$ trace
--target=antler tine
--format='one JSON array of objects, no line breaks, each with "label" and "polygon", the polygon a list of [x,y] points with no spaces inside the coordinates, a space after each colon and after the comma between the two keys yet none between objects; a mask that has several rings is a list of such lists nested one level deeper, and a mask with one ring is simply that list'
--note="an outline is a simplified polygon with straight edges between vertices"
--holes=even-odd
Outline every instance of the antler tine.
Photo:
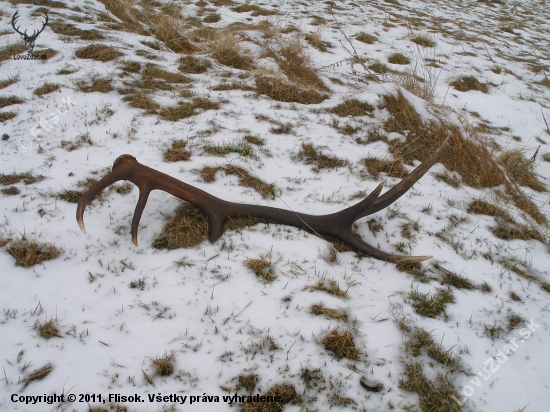
[{"label": "antler tine", "polygon": [[343,236],[339,236],[341,240],[351,246],[358,251],[366,254],[377,259],[398,264],[411,263],[416,263],[430,259],[434,256],[410,256],[389,254],[373,247],[363,241],[356,236],[350,231]]},{"label": "antler tine", "polygon": [[132,242],[137,248],[138,245],[137,237],[138,231],[138,227],[143,211],[145,207],[151,190],[146,189],[142,190],[140,187],[140,193],[138,201],[135,209],[131,226],[131,230]]},{"label": "antler tine", "polygon": [[83,219],[84,211],[87,204],[93,197],[109,186],[121,180],[126,180],[126,171],[122,169],[118,169],[118,161],[125,156],[127,156],[133,159],[133,156],[125,155],[118,158],[113,165],[112,171],[102,178],[85,192],[82,195],[77,207],[76,216],[77,222],[82,232],[85,234],[87,233],[85,227]]},{"label": "antler tine", "polygon": [[432,258],[432,256],[408,256],[389,254],[379,250],[371,246],[357,237],[352,231],[352,224],[364,214],[369,214],[370,207],[375,203],[384,185],[383,181],[363,200],[357,204],[333,215],[333,219],[330,219],[329,227],[332,235],[358,251],[380,260],[396,263],[414,263],[423,261]]},{"label": "antler tine", "polygon": [[384,185],[384,182],[382,182],[364,199],[358,203],[333,215],[340,217],[345,221],[346,221],[345,225],[350,226],[357,220],[362,217],[370,213],[368,212],[373,204],[378,198],[381,191]]},{"label": "antler tine", "polygon": [[447,138],[439,147],[431,157],[423,162],[399,183],[374,201],[371,207],[359,216],[356,220],[360,218],[377,212],[389,206],[408,191],[438,160],[447,145],[449,138]]}]

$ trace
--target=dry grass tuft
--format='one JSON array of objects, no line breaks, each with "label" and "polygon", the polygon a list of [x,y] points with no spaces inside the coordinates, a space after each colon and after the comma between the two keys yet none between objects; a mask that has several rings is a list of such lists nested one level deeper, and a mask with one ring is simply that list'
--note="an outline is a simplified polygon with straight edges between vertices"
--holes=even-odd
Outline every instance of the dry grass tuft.
[{"label": "dry grass tuft", "polygon": [[34,381],[43,379],[49,375],[53,369],[52,365],[48,364],[41,368],[37,370],[36,370],[27,377],[20,381],[25,385],[23,385],[23,389],[27,387],[30,383]]},{"label": "dry grass tuft", "polygon": [[538,278],[532,275],[521,269],[519,265],[521,265],[517,261],[510,259],[503,258],[498,261],[505,267],[505,268],[515,273],[521,277],[530,281],[536,281],[539,279]]},{"label": "dry grass tuft", "polygon": [[242,229],[254,226],[258,224],[262,223],[267,226],[270,223],[277,223],[264,219],[260,219],[255,217],[249,216],[245,217],[243,216],[239,217],[228,218],[224,223],[222,227],[222,231],[224,232],[227,230],[233,230],[238,231]]},{"label": "dry grass tuft", "polygon": [[484,93],[488,93],[488,88],[486,84],[480,82],[473,76],[463,76],[458,79],[450,83],[455,89],[459,91],[464,92],[471,90],[475,90],[480,91]]},{"label": "dry grass tuft", "polygon": [[133,185],[129,182],[125,182],[116,186],[116,187],[115,191],[120,194],[125,195],[129,193],[133,190]]},{"label": "dry grass tuft", "polygon": [[16,267],[17,266],[28,268],[45,261],[57,258],[62,251],[49,243],[40,243],[34,238],[30,239],[24,236],[22,239],[11,243],[7,249],[7,251],[15,260]]},{"label": "dry grass tuft", "polygon": [[345,358],[353,360],[357,360],[359,357],[359,353],[356,348],[354,342],[352,333],[349,331],[342,331],[342,333],[339,332],[338,329],[334,329],[323,339],[322,344],[326,350],[332,352],[335,358],[338,359]]},{"label": "dry grass tuft", "polygon": [[392,53],[388,58],[388,62],[392,64],[394,64],[405,65],[410,63],[410,59],[404,55],[400,53]]},{"label": "dry grass tuft", "polygon": [[41,324],[39,322],[37,326],[38,327],[39,333],[40,336],[46,339],[49,339],[53,337],[61,337],[53,319],[48,320]]},{"label": "dry grass tuft", "polygon": [[185,149],[187,142],[183,140],[179,139],[180,140],[173,140],[170,148],[165,151],[164,150],[163,159],[168,162],[185,161],[189,160],[190,156],[190,152]]},{"label": "dry grass tuft", "polygon": [[319,32],[315,32],[317,33],[312,33],[305,36],[305,40],[313,47],[317,49],[322,52],[328,52],[328,49],[333,47],[333,45],[329,42],[328,42],[321,40],[321,33]]},{"label": "dry grass tuft", "polygon": [[412,305],[416,313],[417,313],[423,316],[434,318],[440,314],[445,312],[445,308],[448,303],[454,302],[454,296],[447,290],[443,289],[434,294],[428,293],[422,293],[417,290],[412,291],[409,296],[413,302]]},{"label": "dry grass tuft", "polygon": [[0,175],[0,184],[5,185],[11,185],[19,182],[23,179],[24,184],[27,185],[35,183],[44,180],[44,176],[40,175],[36,176],[29,172],[21,173],[20,174],[14,173],[8,175],[4,174]]},{"label": "dry grass tuft", "polygon": [[260,7],[256,5],[244,4],[240,5],[232,8],[232,10],[239,13],[252,12],[252,16],[267,16],[280,14],[277,11],[267,10]]},{"label": "dry grass tuft", "polygon": [[396,265],[396,269],[400,271],[408,273],[414,276],[415,280],[422,283],[428,283],[434,278],[427,276],[425,269],[422,269],[422,265],[419,263],[400,263]]},{"label": "dry grass tuft", "polygon": [[[230,6],[235,4],[236,3],[232,0],[214,0],[210,2],[217,7]],[[197,3],[197,6],[202,6],[200,7],[207,5],[207,3],[206,2],[202,2],[206,4],[199,5],[200,1]]]},{"label": "dry grass tuft", "polygon": [[287,41],[277,53],[272,51],[269,55],[277,61],[281,70],[287,77],[291,81],[307,87],[326,92],[330,91],[322,81],[313,67],[310,57],[297,36],[292,39]]},{"label": "dry grass tuft", "polygon": [[500,338],[501,335],[505,333],[505,331],[500,324],[498,326],[495,319],[494,325],[490,325],[484,324],[484,331],[483,333],[492,340],[494,341],[495,339]]},{"label": "dry grass tuft", "polygon": [[526,186],[538,192],[542,192],[547,190],[546,186],[538,180],[534,172],[533,165],[531,161],[524,157],[524,152],[520,150],[511,150],[503,153],[497,158],[497,162],[505,169],[509,177],[515,181],[519,186]]},{"label": "dry grass tuft", "polygon": [[13,96],[0,96],[0,108],[3,108],[11,105],[24,103],[25,100],[22,99],[16,96],[12,95]]},{"label": "dry grass tuft", "polygon": [[493,234],[499,238],[505,240],[512,240],[516,239],[521,240],[537,240],[543,243],[547,243],[538,231],[532,228],[523,225],[504,222],[502,221],[497,221],[497,226],[492,229]]},{"label": "dry grass tuft", "polygon": [[195,246],[201,243],[208,238],[208,220],[201,210],[188,203],[184,203],[176,209],[174,216],[167,217],[161,233],[156,238],[153,242],[152,246],[157,249],[166,249],[171,250],[181,248],[187,248]]},{"label": "dry grass tuft", "polygon": [[319,368],[311,370],[307,368],[302,368],[302,372],[300,376],[305,385],[308,390],[314,387],[318,387],[326,381],[320,369]]},{"label": "dry grass tuft", "polygon": [[434,176],[438,181],[443,181],[449,185],[455,188],[459,188],[461,184],[461,179],[458,177],[450,174],[446,171],[442,173],[435,173]]},{"label": "dry grass tuft", "polygon": [[132,73],[136,73],[140,72],[141,68],[141,63],[136,61],[126,60],[127,61],[123,61],[121,68],[122,72]]},{"label": "dry grass tuft", "polygon": [[217,167],[210,167],[206,166],[201,169],[200,174],[203,180],[208,183],[215,181],[215,176],[219,169],[221,168]]},{"label": "dry grass tuft", "polygon": [[244,141],[258,146],[262,146],[265,144],[265,140],[258,137],[259,136],[246,135],[243,139]]},{"label": "dry grass tuft", "polygon": [[1,192],[6,195],[16,195],[21,193],[19,189],[18,188],[14,186],[10,186],[9,188],[2,189]]},{"label": "dry grass tuft", "polygon": [[177,53],[181,53],[190,54],[198,51],[198,48],[190,42],[188,38],[182,34],[183,29],[177,19],[166,15],[160,15],[155,22],[155,37],[160,41],[164,43],[168,48]]},{"label": "dry grass tuft", "polygon": [[59,69],[56,73],[58,75],[66,75],[74,73],[78,71],[78,69],[76,69],[69,67]]},{"label": "dry grass tuft", "polygon": [[405,350],[415,357],[425,354],[442,365],[449,367],[451,372],[459,371],[462,366],[460,358],[453,356],[452,347],[446,350],[440,344],[435,342],[432,335],[424,329],[415,327],[408,332],[410,339],[405,344]]},{"label": "dry grass tuft", "polygon": [[111,85],[111,78],[106,78],[94,77],[91,83],[82,80],[76,81],[76,85],[79,90],[86,93],[94,92],[107,93],[113,90],[113,88]]},{"label": "dry grass tuft", "polygon": [[47,24],[55,33],[67,36],[79,37],[82,40],[86,40],[90,41],[103,39],[104,37],[99,31],[95,30],[83,30],[76,27],[73,24],[58,21]]},{"label": "dry grass tuft", "polygon": [[389,73],[392,71],[388,66],[381,62],[376,62],[368,66],[369,69],[378,74],[382,74]]},{"label": "dry grass tuft", "polygon": [[77,49],[75,53],[76,57],[84,59],[90,59],[98,61],[105,62],[113,60],[124,55],[115,48],[111,46],[107,46],[102,44],[93,44]]},{"label": "dry grass tuft", "polygon": [[476,289],[476,286],[469,281],[468,279],[448,270],[437,264],[435,264],[434,269],[439,271],[442,275],[441,283],[447,285],[452,286],[458,289],[464,289],[471,290]]},{"label": "dry grass tuft", "polygon": [[286,123],[278,123],[278,127],[273,127],[269,129],[269,132],[275,134],[291,134],[293,128],[292,123],[288,122]]},{"label": "dry grass tuft", "polygon": [[87,145],[92,146],[93,142],[89,136],[89,134],[82,134],[74,139],[68,140],[61,140],[61,147],[65,149],[70,152],[75,150],[83,146],[83,145]]},{"label": "dry grass tuft", "polygon": [[231,165],[229,165],[223,169],[229,175],[237,175],[239,178],[239,185],[253,189],[257,191],[261,195],[263,199],[275,199],[275,186],[272,184],[268,184],[258,178],[252,176],[245,170],[239,167]]},{"label": "dry grass tuft", "polygon": [[328,286],[326,280],[318,280],[316,285],[306,287],[306,289],[315,290],[319,290],[331,294],[335,296],[346,298],[348,294],[348,290],[341,290],[337,281],[333,280],[328,281]]},{"label": "dry grass tuft", "polygon": [[197,74],[205,73],[208,69],[212,66],[210,61],[206,59],[202,58],[198,58],[193,56],[183,56],[179,61],[178,69],[184,73]]},{"label": "dry grass tuft", "polygon": [[[377,233],[383,230],[383,225],[377,220],[373,218],[372,218],[367,221],[367,222],[369,229],[373,234],[374,235],[376,236]],[[365,193],[360,197],[362,198],[367,194]]]},{"label": "dry grass tuft", "polygon": [[3,112],[0,112],[0,122],[5,122],[12,119],[17,116],[17,112],[11,111],[7,111]]},{"label": "dry grass tuft", "polygon": [[305,88],[295,84],[286,81],[280,78],[276,78],[263,76],[255,76],[256,92],[259,94],[264,94],[277,101],[286,102],[294,102],[302,104],[318,104],[320,103],[329,97],[326,93],[321,93],[316,90]]},{"label": "dry grass tuft", "polygon": [[226,143],[216,144],[208,144],[203,147],[206,153],[219,156],[225,156],[230,153],[237,153],[242,156],[250,156],[253,152],[252,148],[248,142],[244,140],[238,140]]},{"label": "dry grass tuft", "polygon": [[271,262],[266,259],[267,255],[263,255],[258,259],[251,259],[247,258],[246,265],[249,268],[254,272],[257,277],[262,279],[266,282],[271,282],[276,279]]},{"label": "dry grass tuft", "polygon": [[254,68],[253,59],[251,55],[245,53],[242,49],[239,42],[239,38],[233,34],[224,32],[216,35],[208,44],[208,50],[212,53],[212,57],[218,61],[222,65],[241,70],[250,70]]},{"label": "dry grass tuft", "polygon": [[175,354],[174,353],[170,354],[165,353],[162,357],[157,356],[152,362],[156,369],[155,374],[162,376],[168,376],[172,375],[174,371],[174,367],[173,362],[174,362]]},{"label": "dry grass tuft", "polygon": [[207,15],[203,20],[204,23],[216,23],[220,21],[221,19],[221,18],[220,14],[216,13],[211,13]]},{"label": "dry grass tuft", "polygon": [[[86,180],[78,182],[77,187],[83,187],[84,189],[80,191],[69,190],[65,190],[54,196],[57,198],[66,201],[70,203],[78,203],[82,196],[82,194],[99,180],[95,178],[87,178]],[[103,201],[104,191],[96,195],[92,200],[98,199]],[[111,188],[108,189],[110,192]]]},{"label": "dry grass tuft", "polygon": [[325,155],[319,152],[320,151],[310,143],[302,143],[301,149],[297,155],[299,159],[304,160],[306,164],[314,163],[315,165],[313,169],[315,171],[319,171],[320,169],[331,168],[337,168],[346,165],[346,161],[338,158]]},{"label": "dry grass tuft", "polygon": [[175,107],[170,107],[161,109],[160,113],[160,117],[166,120],[177,121],[197,114],[199,110],[217,110],[219,107],[219,103],[211,101],[207,98],[201,97],[196,97],[190,102],[179,102],[179,105]]},{"label": "dry grass tuft", "polygon": [[479,199],[472,202],[468,208],[469,213],[481,214],[489,216],[493,216],[497,218],[497,226],[493,227],[492,230],[493,234],[500,239],[509,240],[515,239],[526,240],[534,239],[544,243],[545,241],[538,231],[518,223],[513,219],[507,211],[497,206]]},{"label": "dry grass tuft", "polygon": [[548,226],[548,221],[545,215],[541,213],[536,204],[532,201],[517,187],[513,188],[508,182],[505,186],[505,194],[510,198],[500,195],[507,201],[511,199],[515,206],[522,210],[526,213],[538,223],[543,225]]},{"label": "dry grass tuft", "polygon": [[374,44],[377,40],[377,38],[373,35],[363,32],[361,32],[355,35],[355,39],[361,42],[368,44]]},{"label": "dry grass tuft", "polygon": [[449,378],[448,374],[444,374],[438,373],[435,379],[429,380],[425,375],[423,371],[423,366],[417,362],[405,364],[404,378],[400,380],[399,386],[407,391],[417,393],[420,398],[420,407],[422,411],[445,412],[459,412],[462,408],[452,400],[451,396],[455,396],[458,400],[460,397],[453,382]]},{"label": "dry grass tuft", "polygon": [[333,113],[341,117],[352,116],[366,116],[374,111],[374,107],[368,103],[359,101],[358,99],[349,99],[329,110],[329,112]]},{"label": "dry grass tuft", "polygon": [[33,94],[40,96],[54,92],[60,89],[61,85],[55,83],[45,82],[44,84],[33,91]]},{"label": "dry grass tuft", "polygon": [[507,222],[513,222],[512,218],[509,213],[505,210],[495,205],[480,199],[477,199],[471,202],[467,210],[468,213],[480,214],[497,217],[501,218]]},{"label": "dry grass tuft", "polygon": [[254,91],[255,89],[256,88],[246,85],[248,84],[232,81],[234,82],[228,83],[221,83],[217,85],[211,87],[210,89],[214,91],[226,91],[233,90]]},{"label": "dry grass tuft", "polygon": [[164,80],[168,83],[172,83],[181,84],[188,83],[192,81],[188,76],[183,75],[179,73],[175,73],[169,72],[154,64],[148,63],[145,67],[143,74],[143,78],[158,79]]},{"label": "dry grass tuft", "polygon": [[411,163],[413,159],[423,161],[449,136],[449,147],[440,156],[440,162],[450,171],[455,171],[460,174],[464,183],[473,187],[493,187],[504,183],[505,179],[501,171],[495,162],[491,154],[485,146],[476,144],[464,137],[457,126],[433,122],[426,124],[407,100],[402,93],[398,92],[397,96],[391,95],[384,96],[384,104],[391,116],[389,120],[385,122],[384,127],[385,132],[401,132],[409,130],[405,142],[394,142],[390,150],[395,159],[401,159],[407,163]]},{"label": "dry grass tuft", "polygon": [[[146,20],[144,15],[136,8],[131,0],[98,0],[107,7],[105,8],[123,22],[122,24],[118,23],[113,23],[108,26],[118,30],[132,32],[143,35],[147,35],[140,21]],[[113,21],[110,17],[106,16],[106,21]]]},{"label": "dry grass tuft", "polygon": [[366,166],[368,172],[372,175],[374,179],[378,179],[380,173],[384,173],[391,177],[402,178],[408,175],[408,172],[404,168],[400,160],[395,160],[397,161],[386,160],[369,157],[365,159],[361,160],[361,163]]},{"label": "dry grass tuft", "polygon": [[3,80],[0,80],[0,89],[3,89],[8,87],[11,85],[16,83],[20,80],[19,75],[15,75],[17,76],[7,76],[9,77]]},{"label": "dry grass tuft", "polygon": [[348,321],[348,315],[345,311],[334,309],[324,307],[322,304],[317,305],[311,305],[311,313],[315,315],[324,315],[328,319],[333,319],[342,320],[346,322]]},{"label": "dry grass tuft", "polygon": [[418,35],[411,38],[412,43],[413,42],[421,46],[426,47],[434,47],[435,43],[432,39],[427,36],[423,35]]},{"label": "dry grass tuft", "polygon": [[123,99],[123,101],[128,102],[130,107],[138,108],[145,110],[147,114],[154,114],[161,106],[153,100],[148,93],[143,91],[131,90]]},{"label": "dry grass tuft", "polygon": [[235,388],[235,392],[238,393],[242,388],[248,393],[252,395],[256,386],[259,381],[259,375],[252,373],[248,374],[241,374],[237,376],[238,382]]},{"label": "dry grass tuft", "polygon": [[510,331],[517,328],[520,325],[525,322],[525,319],[517,315],[513,314],[512,314],[507,317],[508,321],[507,330]]}]

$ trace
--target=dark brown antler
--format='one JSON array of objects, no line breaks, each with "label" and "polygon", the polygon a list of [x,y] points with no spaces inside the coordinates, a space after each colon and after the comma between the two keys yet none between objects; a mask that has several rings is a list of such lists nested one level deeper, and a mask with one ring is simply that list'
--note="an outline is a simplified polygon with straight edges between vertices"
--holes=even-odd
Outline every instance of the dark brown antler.
[{"label": "dark brown antler", "polygon": [[201,209],[207,215],[209,227],[208,232],[210,241],[214,242],[221,236],[223,223],[227,218],[252,216],[272,220],[287,225],[294,226],[338,239],[356,250],[381,260],[397,263],[414,263],[429,259],[433,256],[402,256],[385,253],[367,244],[352,233],[352,226],[355,221],[365,216],[378,212],[393,203],[411,188],[431,167],[438,159],[447,144],[446,140],[430,158],[426,160],[397,185],[380,196],[383,187],[382,183],[362,201],[355,205],[333,214],[315,216],[272,207],[227,202],[199,189],[139,163],[133,156],[125,154],[115,160],[112,171],[82,195],[76,214],[77,221],[82,231],[86,233],[83,221],[84,207],[94,196],[110,185],[121,180],[128,180],[136,185],[140,192],[131,227],[132,242],[137,246],[138,225],[149,195],[152,190],[162,190],[190,203]]}]

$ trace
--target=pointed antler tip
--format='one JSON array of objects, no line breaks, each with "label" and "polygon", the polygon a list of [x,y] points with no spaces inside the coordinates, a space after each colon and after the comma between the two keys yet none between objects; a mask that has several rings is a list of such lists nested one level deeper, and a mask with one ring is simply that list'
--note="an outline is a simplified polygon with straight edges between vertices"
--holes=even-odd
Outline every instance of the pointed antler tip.
[{"label": "pointed antler tip", "polygon": [[134,246],[138,247],[138,242],[136,237],[132,237],[132,242],[134,245]]},{"label": "pointed antler tip", "polygon": [[398,259],[396,263],[400,264],[407,263],[418,263],[423,261],[428,260],[433,258],[433,256],[403,256]]},{"label": "pointed antler tip", "polygon": [[77,222],[80,229],[84,234],[87,234],[83,220],[80,218],[76,220],[78,221]]}]

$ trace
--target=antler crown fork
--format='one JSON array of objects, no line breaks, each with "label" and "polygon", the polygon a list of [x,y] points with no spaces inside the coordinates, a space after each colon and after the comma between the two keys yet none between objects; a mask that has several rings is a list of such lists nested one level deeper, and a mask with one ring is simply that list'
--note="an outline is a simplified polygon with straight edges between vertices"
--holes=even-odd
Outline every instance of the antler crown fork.
[{"label": "antler crown fork", "polygon": [[356,220],[375,213],[389,206],[409,190],[431,167],[438,160],[446,145],[448,138],[434,153],[400,182],[382,195],[380,195],[384,184],[380,183],[364,200],[339,212],[325,215],[310,215],[273,207],[229,202],[218,198],[204,191],[156,170],[141,164],[132,156],[128,154],[122,155],[115,160],[111,172],[104,177],[83,194],[76,211],[76,219],[81,230],[86,233],[83,216],[86,205],[93,197],[107,187],[121,180],[126,180],[135,184],[139,189],[139,196],[132,222],[131,229],[132,242],[137,246],[138,226],[150,192],[154,190],[162,190],[201,209],[208,218],[208,238],[213,243],[221,236],[223,224],[226,219],[236,217],[254,217],[272,220],[282,224],[289,225],[338,239],[357,251],[381,260],[396,263],[415,263],[432,258],[432,256],[407,256],[390,254],[374,248],[357,237],[352,231],[352,225]]}]

